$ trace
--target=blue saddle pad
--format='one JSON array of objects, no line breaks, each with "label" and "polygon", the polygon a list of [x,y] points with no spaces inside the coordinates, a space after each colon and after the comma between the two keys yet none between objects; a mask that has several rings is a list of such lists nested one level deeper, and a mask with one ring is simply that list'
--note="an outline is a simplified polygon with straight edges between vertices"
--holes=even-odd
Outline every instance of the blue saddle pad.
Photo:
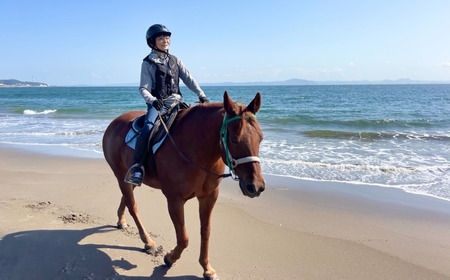
[{"label": "blue saddle pad", "polygon": [[[158,118],[151,132],[149,140],[150,145],[152,149],[154,155],[166,138],[167,134],[164,127],[161,123],[161,118]],[[125,142],[130,148],[135,149],[137,138],[139,136],[139,132],[142,128],[144,124],[145,120],[145,115],[142,115],[134,120],[130,129],[125,137]],[[165,114],[162,117],[167,128],[170,129],[170,127],[173,123],[177,115],[180,108],[185,108],[187,107],[182,107],[183,103],[180,103],[172,108]]]}]

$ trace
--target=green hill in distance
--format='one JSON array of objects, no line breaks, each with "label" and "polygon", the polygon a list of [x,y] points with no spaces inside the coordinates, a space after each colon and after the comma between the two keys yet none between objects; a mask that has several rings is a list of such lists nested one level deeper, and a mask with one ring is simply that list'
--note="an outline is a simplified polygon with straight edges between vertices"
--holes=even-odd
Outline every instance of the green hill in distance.
[{"label": "green hill in distance", "polygon": [[14,79],[0,79],[0,87],[48,87],[48,84],[37,82],[31,82],[25,81],[25,82]]}]

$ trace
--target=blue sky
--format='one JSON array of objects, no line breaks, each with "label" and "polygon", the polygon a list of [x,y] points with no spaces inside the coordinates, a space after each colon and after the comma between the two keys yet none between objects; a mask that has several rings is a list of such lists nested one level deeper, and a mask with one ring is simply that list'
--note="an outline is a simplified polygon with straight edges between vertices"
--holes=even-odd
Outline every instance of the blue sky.
[{"label": "blue sky", "polygon": [[145,34],[148,27],[155,23],[162,23],[172,31],[172,42],[170,52],[180,58],[199,83],[275,81],[295,78],[319,81],[341,80],[339,81],[396,79],[405,78],[419,80],[450,81],[450,1],[392,1],[324,1],[320,0],[310,1],[247,1],[243,0],[211,1],[160,1],[99,1],[43,0],[37,1],[3,0],[0,4],[0,79],[14,78],[27,81],[35,80],[53,85],[101,85],[139,82],[141,60],[150,52],[145,42]]}]

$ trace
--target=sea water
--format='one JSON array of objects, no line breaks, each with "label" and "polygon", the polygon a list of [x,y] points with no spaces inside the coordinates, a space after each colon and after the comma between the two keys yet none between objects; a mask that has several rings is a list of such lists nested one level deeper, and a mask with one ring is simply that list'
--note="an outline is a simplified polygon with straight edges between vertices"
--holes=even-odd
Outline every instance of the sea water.
[{"label": "sea water", "polygon": [[[377,185],[400,188],[409,192],[435,196],[444,199],[450,199],[450,85],[351,85],[325,86],[262,86],[202,87],[211,102],[221,102],[226,90],[233,100],[248,104],[259,91],[262,96],[262,106],[257,118],[264,135],[260,150],[262,173],[311,180],[330,181]],[[11,144],[21,148],[36,149],[51,153],[88,157],[102,157],[101,141],[105,129],[114,118],[127,111],[147,109],[136,87],[50,87],[46,88],[0,88],[0,144]],[[186,102],[190,104],[197,100],[196,96],[186,88],[181,87]]]}]

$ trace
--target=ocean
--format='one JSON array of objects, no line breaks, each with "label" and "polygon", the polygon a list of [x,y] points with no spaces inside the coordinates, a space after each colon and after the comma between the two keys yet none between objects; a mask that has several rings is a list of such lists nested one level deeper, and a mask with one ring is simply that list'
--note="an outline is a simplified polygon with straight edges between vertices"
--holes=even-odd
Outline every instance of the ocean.
[{"label": "ocean", "polygon": [[[311,180],[341,182],[399,188],[405,191],[450,200],[450,85],[346,85],[324,86],[263,86],[201,87],[211,101],[221,101],[225,89],[234,101],[250,102],[258,91],[262,96],[262,106],[257,118],[265,136],[260,149],[261,165],[264,174]],[[136,87],[49,87],[45,88],[0,88],[0,144],[60,155],[103,158],[101,143],[104,130],[113,119],[126,111],[147,109]],[[190,104],[196,101],[196,96],[186,88],[181,87],[186,103]]]}]

